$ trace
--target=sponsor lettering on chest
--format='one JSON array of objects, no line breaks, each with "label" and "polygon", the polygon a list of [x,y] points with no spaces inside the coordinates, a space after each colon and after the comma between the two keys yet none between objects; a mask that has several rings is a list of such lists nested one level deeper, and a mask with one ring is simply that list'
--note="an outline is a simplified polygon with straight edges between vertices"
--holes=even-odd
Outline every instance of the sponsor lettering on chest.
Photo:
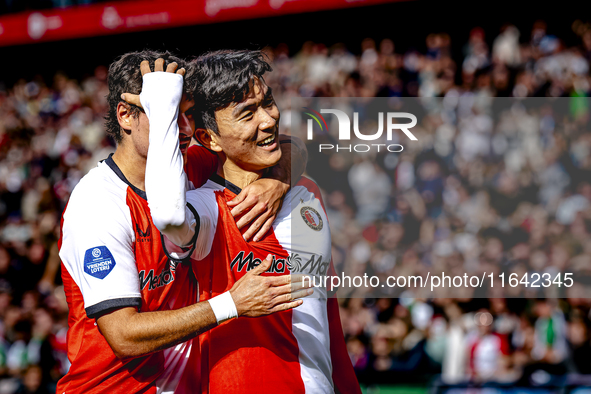
[{"label": "sponsor lettering on chest", "polygon": [[291,253],[288,257],[287,263],[288,267],[292,273],[300,273],[316,275],[321,276],[325,276],[328,270],[330,263],[322,261],[323,257],[322,255],[311,254],[308,258],[297,253]]},{"label": "sponsor lettering on chest", "polygon": [[175,280],[176,264],[173,260],[168,260],[166,265],[159,273],[155,273],[154,269],[151,269],[146,275],[146,270],[142,270],[139,272],[140,288],[143,291],[147,286],[148,292],[162,287],[167,285],[171,283]]},{"label": "sponsor lettering on chest", "polygon": [[[244,268],[246,273],[247,272],[259,265],[263,261],[259,258],[254,258],[254,255],[252,251],[248,254],[244,251],[240,251],[233,259],[230,265],[231,270],[235,270],[237,272],[242,272]],[[277,256],[273,255],[273,260],[270,268],[265,272],[272,273],[286,273],[286,268],[287,264],[285,259],[282,258],[278,259]]]}]

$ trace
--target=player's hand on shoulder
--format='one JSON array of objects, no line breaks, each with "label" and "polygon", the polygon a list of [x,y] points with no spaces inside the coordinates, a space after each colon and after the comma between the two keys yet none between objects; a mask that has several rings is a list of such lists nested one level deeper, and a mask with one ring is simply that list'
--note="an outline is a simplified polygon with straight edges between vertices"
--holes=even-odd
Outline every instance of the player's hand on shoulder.
[{"label": "player's hand on shoulder", "polygon": [[267,258],[256,267],[245,274],[240,280],[235,283],[230,292],[236,306],[238,316],[255,317],[267,315],[272,313],[286,310],[297,307],[304,302],[300,299],[313,293],[311,277],[298,274],[291,275],[271,276],[260,276],[271,267],[272,259],[272,255],[268,255]]},{"label": "player's hand on shoulder", "polygon": [[228,202],[228,206],[232,208],[231,212],[234,217],[244,214],[236,223],[239,230],[250,223],[250,227],[243,235],[244,239],[248,241],[252,236],[255,242],[259,241],[272,226],[272,224],[281,208],[285,195],[289,189],[289,186],[278,180],[267,178],[262,178],[242,189],[241,193],[232,200]]},{"label": "player's hand on shoulder", "polygon": [[[143,108],[141,103],[139,94],[123,93],[120,98],[130,104]],[[185,74],[185,69],[183,68],[178,69],[178,65],[175,61],[167,65],[165,72],[170,73],[175,73],[184,76]],[[142,77],[147,74],[151,73],[150,64],[148,60],[143,60],[140,65],[140,69]],[[159,57],[154,63],[154,72],[164,72],[164,68],[165,60]]]}]

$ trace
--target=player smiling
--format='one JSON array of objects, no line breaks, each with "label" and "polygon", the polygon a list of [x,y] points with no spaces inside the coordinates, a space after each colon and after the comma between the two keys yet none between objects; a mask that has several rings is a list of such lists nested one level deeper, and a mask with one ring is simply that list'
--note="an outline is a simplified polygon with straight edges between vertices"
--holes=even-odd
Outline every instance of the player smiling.
[{"label": "player smiling", "polygon": [[[303,178],[287,193],[285,202],[273,223],[272,228],[259,242],[246,242],[235,224],[227,203],[245,187],[261,177],[282,158],[278,126],[280,114],[262,74],[271,69],[259,51],[219,51],[201,56],[194,63],[194,73],[197,137],[202,144],[216,153],[219,159],[217,171],[202,188],[186,192],[187,209],[184,204],[185,191],[179,153],[175,148],[178,143],[174,135],[154,129],[150,136],[149,170],[145,180],[155,188],[147,187],[147,200],[160,208],[150,212],[160,229],[175,245],[192,248],[193,267],[199,282],[201,300],[223,299],[224,312],[216,315],[219,322],[229,321],[200,336],[201,352],[201,393],[361,393],[345,347],[336,300],[327,298],[327,288],[315,288],[316,298],[307,298],[299,308],[256,319],[235,319],[232,297],[224,297],[233,284],[258,267],[265,255],[272,254],[273,262],[265,275],[273,277],[285,277],[294,274],[325,275],[331,267],[331,245],[330,232],[319,189],[311,180]],[[145,96],[141,101],[145,106],[162,107],[161,97]],[[151,120],[159,116],[169,119],[171,114],[150,114]],[[154,77],[145,75],[144,85],[150,85]],[[193,387],[181,387],[179,392],[195,392]],[[155,187],[164,182],[169,186],[162,192]],[[185,375],[195,373],[186,368]]]},{"label": "player smiling", "polygon": [[[116,152],[88,173],[75,188],[64,212],[61,225],[60,250],[64,287],[69,308],[68,355],[71,365],[68,373],[58,382],[57,393],[171,393],[177,388],[192,349],[194,354],[199,346],[192,346],[192,338],[217,324],[219,301],[197,302],[197,285],[190,266],[165,254],[158,229],[150,217],[150,211],[145,192],[148,183],[145,178],[149,146],[153,130],[163,129],[174,135],[176,152],[180,154],[178,142],[180,128],[192,134],[190,92],[185,91],[183,100],[183,69],[175,71],[182,60],[165,53],[143,52],[125,54],[109,68],[109,111],[107,127],[117,142]],[[239,314],[254,317],[296,306],[302,301],[292,301],[306,292],[298,283],[259,276],[265,270],[261,268],[236,284],[230,290]],[[175,113],[174,122],[158,116],[151,123],[142,109],[124,102],[120,97],[123,92],[139,93],[142,83],[139,67],[141,61],[146,59],[145,66],[151,65],[164,74],[176,79],[176,86],[144,93],[166,97],[166,103],[159,108],[149,108],[155,114]],[[190,158],[189,164],[207,172],[208,168]],[[288,298],[275,299],[276,294],[290,294]],[[180,174],[182,174],[182,159],[179,155]],[[271,261],[267,260],[264,265],[269,268]]]}]

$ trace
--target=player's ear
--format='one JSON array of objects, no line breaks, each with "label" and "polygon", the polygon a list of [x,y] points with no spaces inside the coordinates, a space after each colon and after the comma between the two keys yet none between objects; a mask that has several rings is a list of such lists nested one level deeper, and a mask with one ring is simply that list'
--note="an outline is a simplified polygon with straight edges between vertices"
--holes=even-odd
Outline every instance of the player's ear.
[{"label": "player's ear", "polygon": [[121,128],[125,130],[128,135],[132,128],[132,120],[133,116],[129,104],[123,102],[119,102],[117,108],[116,112],[118,121]]},{"label": "player's ear", "polygon": [[203,146],[208,149],[215,152],[222,152],[221,148],[217,142],[217,136],[214,132],[207,130],[203,128],[197,128],[194,135],[195,139]]}]

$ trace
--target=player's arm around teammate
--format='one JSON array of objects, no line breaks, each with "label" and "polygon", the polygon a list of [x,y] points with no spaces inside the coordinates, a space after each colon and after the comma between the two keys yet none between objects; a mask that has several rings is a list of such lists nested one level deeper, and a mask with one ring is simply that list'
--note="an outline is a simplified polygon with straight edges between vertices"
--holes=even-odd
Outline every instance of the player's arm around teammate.
[{"label": "player's arm around teammate", "polygon": [[[176,310],[139,313],[136,308],[123,308],[97,318],[99,328],[115,354],[119,358],[137,357],[173,346],[190,339],[216,326],[219,322],[210,302],[201,302]],[[271,258],[267,258],[264,262],[234,285],[230,292],[235,305],[235,315],[240,316],[256,317],[292,308],[302,304],[302,300],[293,300],[295,298],[311,294],[312,290],[305,288],[303,283],[292,283],[289,277],[265,277],[259,276],[271,266]],[[296,294],[291,292],[297,288]]]},{"label": "player's arm around teammate", "polygon": [[[135,307],[126,307],[98,317],[97,321],[98,327],[117,357],[121,358],[136,357],[170,347],[187,340],[215,326],[227,316],[232,317],[242,316],[255,317],[289,309],[300,305],[302,301],[297,299],[313,292],[303,284],[301,278],[281,277],[264,277],[260,275],[270,267],[271,259],[267,258],[261,265],[235,284],[229,292],[207,302],[203,302],[175,310],[139,313]],[[176,63],[170,63],[164,73],[164,60],[158,59],[155,63],[155,71],[151,77],[157,90],[158,99],[154,106],[145,105],[146,114],[158,113],[158,120],[150,124],[150,144],[156,143],[152,137],[161,130],[168,136],[175,135],[176,147],[182,170],[182,158],[178,149],[178,127],[177,123],[178,107],[181,101],[183,69],[176,71]],[[149,73],[149,66],[146,61],[142,66],[142,74]],[[150,159],[145,170],[150,171]],[[160,185],[157,187],[168,187],[171,185]],[[149,184],[146,179],[146,190]],[[182,200],[184,202],[184,188]]]}]

